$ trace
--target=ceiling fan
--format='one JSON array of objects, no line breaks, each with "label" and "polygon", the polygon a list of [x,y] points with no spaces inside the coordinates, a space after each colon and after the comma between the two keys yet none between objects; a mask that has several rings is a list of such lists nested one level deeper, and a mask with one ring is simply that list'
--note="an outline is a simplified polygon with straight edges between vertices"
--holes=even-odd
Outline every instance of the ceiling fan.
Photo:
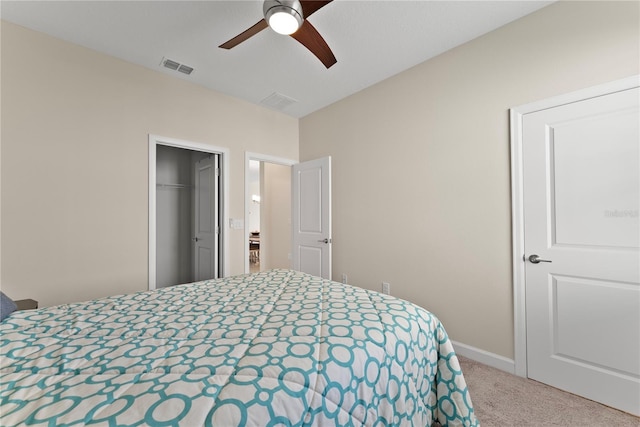
[{"label": "ceiling fan", "polygon": [[220,48],[231,49],[268,27],[281,34],[290,35],[312,52],[328,69],[338,61],[323,38],[308,20],[310,16],[333,0],[320,1],[304,0],[265,0],[263,7],[264,18],[248,29],[219,46]]}]

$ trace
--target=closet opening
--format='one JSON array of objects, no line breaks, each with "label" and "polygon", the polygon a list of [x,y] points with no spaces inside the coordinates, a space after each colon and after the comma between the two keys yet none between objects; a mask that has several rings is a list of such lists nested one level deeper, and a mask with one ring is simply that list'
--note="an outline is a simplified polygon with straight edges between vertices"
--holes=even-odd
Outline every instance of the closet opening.
[{"label": "closet opening", "polygon": [[154,289],[186,283],[223,277],[224,269],[224,239],[222,226],[224,219],[223,153],[208,148],[204,150],[186,144],[167,143],[163,140],[154,140],[150,140],[149,217],[150,221],[149,240],[149,288]]}]

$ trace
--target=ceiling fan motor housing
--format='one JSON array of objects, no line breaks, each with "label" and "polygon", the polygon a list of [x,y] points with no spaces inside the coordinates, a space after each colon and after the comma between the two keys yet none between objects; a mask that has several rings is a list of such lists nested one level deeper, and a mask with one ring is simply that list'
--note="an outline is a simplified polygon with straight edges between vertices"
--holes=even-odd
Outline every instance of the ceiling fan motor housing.
[{"label": "ceiling fan motor housing", "polygon": [[[282,34],[290,34],[296,31],[302,24],[304,20],[303,12],[301,4],[299,0],[265,0],[263,7],[263,10],[265,19],[271,28]],[[282,31],[274,27],[274,22],[270,19],[277,14],[283,14],[285,18],[291,21],[291,17],[293,17],[297,23],[297,27],[292,27],[293,31],[288,30]]]}]

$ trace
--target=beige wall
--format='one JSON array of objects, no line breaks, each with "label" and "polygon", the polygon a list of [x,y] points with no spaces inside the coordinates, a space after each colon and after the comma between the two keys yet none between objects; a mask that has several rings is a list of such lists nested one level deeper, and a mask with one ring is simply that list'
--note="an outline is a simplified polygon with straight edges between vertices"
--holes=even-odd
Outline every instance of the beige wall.
[{"label": "beige wall", "polygon": [[[229,177],[229,216],[235,218],[244,217],[244,151],[252,151],[292,159],[298,158],[298,120],[206,89],[202,87],[4,22],[1,29],[2,81],[2,290],[15,299],[35,298],[44,306],[146,289],[148,264],[148,133],[230,148]],[[244,273],[244,230],[230,230],[225,223],[225,230],[230,236],[230,274]]]},{"label": "beige wall", "polygon": [[261,211],[261,234],[260,257],[260,267],[262,271],[274,268],[291,268],[291,261],[289,257],[291,249],[291,167],[274,163],[262,162],[262,175],[261,184],[262,188]]},{"label": "beige wall", "polygon": [[422,64],[300,120],[300,161],[331,155],[333,176],[334,280],[347,273],[351,284],[380,291],[381,281],[390,281],[392,294],[424,306],[439,316],[453,340],[510,358],[514,355],[511,254],[509,109],[530,102],[639,73],[639,11],[637,2],[563,2],[546,8]]}]

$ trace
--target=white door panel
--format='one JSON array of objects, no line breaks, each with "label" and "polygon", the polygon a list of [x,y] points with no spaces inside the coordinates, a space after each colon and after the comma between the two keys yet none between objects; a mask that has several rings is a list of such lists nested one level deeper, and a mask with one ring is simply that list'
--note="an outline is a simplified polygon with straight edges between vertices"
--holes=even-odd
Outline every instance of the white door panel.
[{"label": "white door panel", "polygon": [[292,235],[293,245],[293,269],[321,277],[331,279],[331,165],[330,157],[323,158],[294,165],[292,169],[292,211],[293,231]]},{"label": "white door panel", "polygon": [[[640,353],[639,345],[640,341],[631,339],[616,343],[614,351],[606,346],[594,347],[594,337],[610,337],[616,329],[628,329],[630,336],[640,336],[640,312],[637,307],[638,291],[634,285],[608,281],[556,275],[551,275],[553,299],[556,306],[553,315],[554,354],[558,357],[584,363],[594,367],[600,367],[621,373],[627,373],[633,376],[640,376],[640,364],[636,356]],[[612,311],[619,312],[620,316],[610,316]],[[585,338],[587,339],[574,339],[574,337]]]},{"label": "white door panel", "polygon": [[314,166],[313,168],[298,170],[297,180],[299,185],[298,190],[301,197],[301,202],[299,207],[300,213],[300,218],[299,231],[305,233],[314,233],[321,235],[323,231],[323,213],[321,209],[322,203],[322,168]]},{"label": "white door panel", "polygon": [[[588,116],[577,120],[556,124],[550,128],[550,139],[554,167],[552,175],[552,187],[555,191],[555,206],[551,206],[554,214],[554,244],[578,246],[602,246],[638,248],[639,234],[638,221],[629,220],[632,216],[615,217],[637,210],[640,191],[640,178],[637,165],[640,154],[638,144],[637,109],[626,109],[612,114]],[[616,131],[617,138],[610,138],[612,129]]]},{"label": "white door panel", "polygon": [[315,276],[322,277],[322,262],[323,252],[322,248],[317,247],[313,247],[299,246],[298,250],[298,254],[300,266],[299,270]]},{"label": "white door panel", "polygon": [[215,274],[213,270],[213,264],[212,262],[213,254],[210,248],[205,247],[201,244],[196,244],[196,252],[197,250],[196,259],[196,281],[209,279],[214,278]]},{"label": "white door panel", "polygon": [[638,215],[640,204],[640,173],[639,90],[635,88],[540,110],[524,115],[522,121],[524,244],[526,258],[535,253],[548,262],[525,262],[525,283],[528,377],[639,415],[640,411],[640,234]]}]

